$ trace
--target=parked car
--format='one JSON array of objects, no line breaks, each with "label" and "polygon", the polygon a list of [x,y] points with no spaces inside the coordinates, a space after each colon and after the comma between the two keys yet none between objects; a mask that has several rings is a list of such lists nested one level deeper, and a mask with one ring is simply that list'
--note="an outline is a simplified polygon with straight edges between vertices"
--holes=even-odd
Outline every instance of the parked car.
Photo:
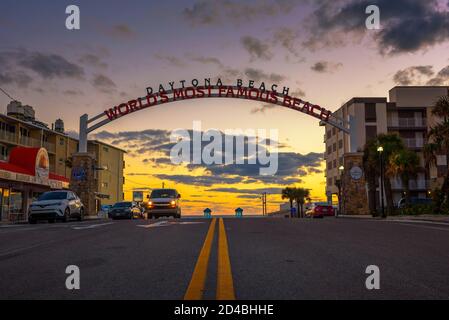
[{"label": "parked car", "polygon": [[74,217],[80,222],[84,216],[84,207],[79,197],[74,192],[66,190],[61,190],[59,191],[52,191],[43,193],[35,202],[34,200],[30,206],[28,216],[29,223],[33,224],[40,220],[46,220],[51,223],[54,223],[57,219],[66,222]]},{"label": "parked car", "polygon": [[[428,205],[432,204],[432,199],[426,198],[411,197],[409,205],[411,206],[418,205]],[[406,205],[406,200],[405,198],[401,198],[398,203],[398,208],[400,209],[405,207]]]},{"label": "parked car", "polygon": [[139,207],[137,203],[133,201],[126,201],[122,202],[118,202],[113,205],[109,211],[109,218],[115,219],[124,218],[128,219],[139,218],[143,218],[142,212]]},{"label": "parked car", "polygon": [[165,216],[168,217],[181,218],[181,210],[180,201],[181,195],[174,189],[154,189],[149,196],[149,199],[147,208],[148,218],[157,218]]},{"label": "parked car", "polygon": [[317,203],[313,203],[310,207],[310,209],[306,211],[306,215],[307,217],[316,218],[322,218],[326,216],[335,216],[335,212],[334,207],[330,204],[323,202],[319,202]]}]

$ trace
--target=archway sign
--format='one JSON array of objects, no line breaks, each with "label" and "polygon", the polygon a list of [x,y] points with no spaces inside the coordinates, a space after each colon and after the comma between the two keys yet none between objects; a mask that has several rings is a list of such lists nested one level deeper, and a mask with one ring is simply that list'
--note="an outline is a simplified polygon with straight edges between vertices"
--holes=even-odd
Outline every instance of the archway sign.
[{"label": "archway sign", "polygon": [[336,118],[330,111],[322,107],[289,95],[289,89],[284,87],[281,93],[277,91],[278,86],[274,84],[267,90],[263,81],[257,88],[253,80],[248,81],[248,85],[244,87],[242,79],[238,79],[235,85],[224,85],[219,78],[216,83],[212,84],[210,78],[204,79],[204,83],[200,85],[198,79],[193,79],[190,86],[186,86],[184,80],[180,82],[181,88],[174,88],[174,82],[169,83],[170,88],[167,91],[161,83],[157,92],[153,92],[152,88],[148,86],[146,96],[131,100],[110,108],[99,114],[89,119],[87,114],[82,115],[80,119],[79,153],[87,153],[87,138],[89,133],[113,121],[132,113],[159,105],[179,101],[208,98],[223,98],[242,99],[262,102],[277,105],[301,112],[320,120],[320,124],[329,124],[349,134],[348,125],[341,119]]}]

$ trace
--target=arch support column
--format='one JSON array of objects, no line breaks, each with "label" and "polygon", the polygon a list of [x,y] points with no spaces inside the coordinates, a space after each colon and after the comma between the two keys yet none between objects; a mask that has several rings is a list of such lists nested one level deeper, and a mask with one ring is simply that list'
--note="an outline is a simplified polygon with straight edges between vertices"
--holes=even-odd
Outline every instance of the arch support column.
[{"label": "arch support column", "polygon": [[72,155],[72,170],[70,182],[70,189],[74,191],[80,198],[85,208],[85,215],[96,215],[96,205],[95,196],[98,191],[98,183],[96,173],[96,159],[94,154],[87,153],[79,153],[81,152]]}]

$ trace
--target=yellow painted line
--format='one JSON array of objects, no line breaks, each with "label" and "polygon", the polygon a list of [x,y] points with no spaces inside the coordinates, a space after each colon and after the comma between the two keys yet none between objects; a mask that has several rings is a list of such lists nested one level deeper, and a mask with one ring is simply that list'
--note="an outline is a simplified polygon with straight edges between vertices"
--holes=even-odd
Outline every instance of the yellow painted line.
[{"label": "yellow painted line", "polygon": [[218,255],[217,285],[216,300],[235,300],[235,295],[232,274],[226,234],[223,218],[220,218],[219,222]]},{"label": "yellow painted line", "polygon": [[216,221],[216,217],[212,220],[202,248],[201,250],[193,272],[192,277],[184,297],[184,300],[201,300],[203,293],[205,285],[209,260],[215,229]]}]

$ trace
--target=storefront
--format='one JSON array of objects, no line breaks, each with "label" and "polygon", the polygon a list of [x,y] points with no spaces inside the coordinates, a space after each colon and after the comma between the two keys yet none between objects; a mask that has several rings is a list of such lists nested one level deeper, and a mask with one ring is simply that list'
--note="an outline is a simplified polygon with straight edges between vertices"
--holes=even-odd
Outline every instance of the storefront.
[{"label": "storefront", "polygon": [[9,222],[26,221],[29,206],[38,196],[44,192],[56,189],[66,189],[69,185],[69,181],[66,177],[59,176],[49,172],[49,162],[47,150],[43,148],[36,148],[16,147],[11,150],[8,162],[0,161],[0,217],[2,222]]}]

